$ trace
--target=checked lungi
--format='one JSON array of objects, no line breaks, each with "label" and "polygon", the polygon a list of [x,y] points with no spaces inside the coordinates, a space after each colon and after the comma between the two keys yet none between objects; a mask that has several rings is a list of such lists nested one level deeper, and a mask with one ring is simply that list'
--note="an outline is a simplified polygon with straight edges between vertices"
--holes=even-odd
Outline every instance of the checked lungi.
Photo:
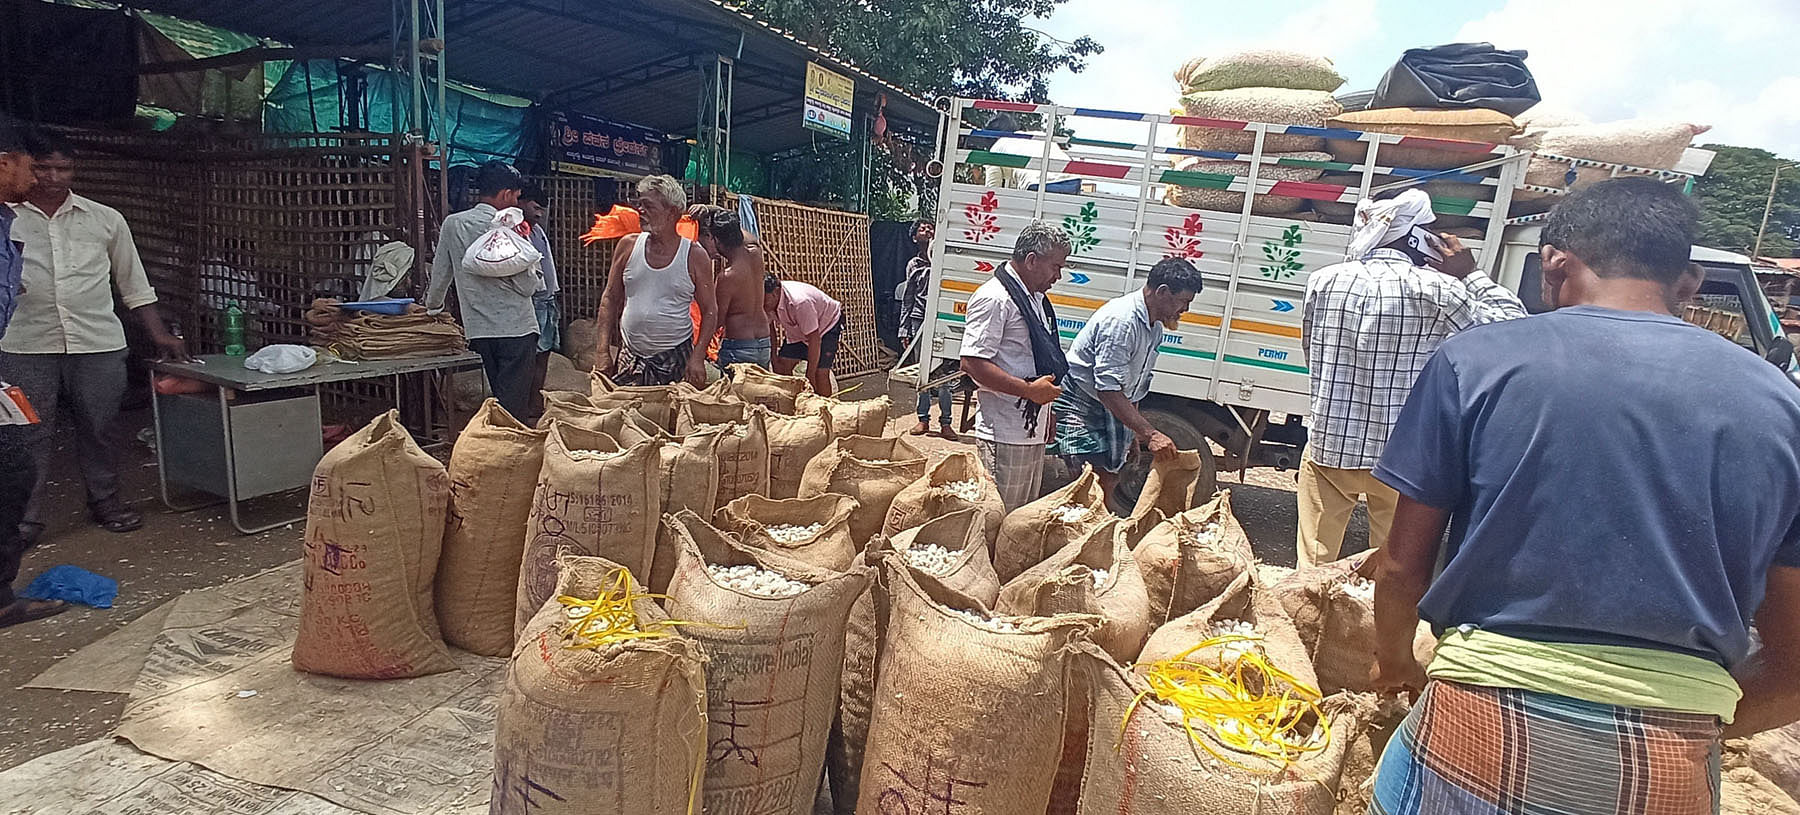
[{"label": "checked lungi", "polygon": [[1519,689],[1482,687],[1439,680],[1432,682],[1387,746],[1379,765],[1370,812],[1379,815],[1450,813],[1492,813],[1496,815],[1701,815],[1718,812],[1720,783],[1719,720],[1716,716],[1607,705]]},{"label": "checked lungi", "polygon": [[1094,396],[1073,381],[1066,381],[1062,394],[1053,404],[1053,413],[1056,418],[1056,440],[1050,452],[1063,456],[1074,466],[1087,463],[1104,472],[1117,473],[1124,467],[1135,440],[1135,434],[1121,422]]},{"label": "checked lungi", "polygon": [[656,386],[673,384],[684,380],[688,362],[693,350],[693,341],[690,339],[673,348],[647,356],[639,356],[627,346],[620,347],[617,362],[617,373],[614,379],[617,384],[629,386]]},{"label": "checked lungi", "polygon": [[1044,444],[1029,444],[1025,445],[998,443],[977,439],[976,450],[979,460],[994,480],[1005,509],[1010,512],[1041,497],[1045,449]]}]

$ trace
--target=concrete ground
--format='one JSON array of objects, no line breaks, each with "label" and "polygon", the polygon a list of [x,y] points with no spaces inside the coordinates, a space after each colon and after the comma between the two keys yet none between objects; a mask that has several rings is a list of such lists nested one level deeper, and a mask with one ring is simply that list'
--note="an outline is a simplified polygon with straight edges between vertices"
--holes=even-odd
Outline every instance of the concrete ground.
[{"label": "concrete ground", "polygon": [[[126,415],[122,436],[124,498],[145,515],[145,527],[130,534],[112,534],[94,527],[86,519],[84,498],[66,437],[51,470],[54,516],[41,545],[26,555],[19,588],[49,566],[71,563],[117,580],[121,587],[113,609],[77,608],[53,618],[0,631],[0,770],[108,734],[123,711],[124,695],[20,687],[61,658],[93,642],[184,591],[217,585],[295,559],[301,552],[302,523],[253,536],[237,534],[219,507],[174,514],[158,498],[154,451],[135,436],[150,421],[147,410]],[[1271,564],[1292,565],[1295,529],[1294,474],[1254,468],[1240,480],[1237,474],[1220,475],[1220,486],[1234,490],[1234,507],[1258,555]],[[849,398],[872,398],[886,391],[894,401],[894,428],[910,428],[914,399],[911,388],[870,376]],[[300,512],[304,495],[266,497],[251,505],[251,513]],[[1359,514],[1345,549],[1351,552],[1366,546],[1366,525]],[[968,446],[927,437],[913,440],[927,451]]]}]

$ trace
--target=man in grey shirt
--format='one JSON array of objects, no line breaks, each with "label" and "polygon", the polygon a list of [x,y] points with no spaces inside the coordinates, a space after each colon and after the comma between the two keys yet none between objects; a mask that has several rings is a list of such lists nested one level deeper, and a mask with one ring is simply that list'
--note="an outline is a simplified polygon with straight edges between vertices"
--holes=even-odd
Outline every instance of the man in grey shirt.
[{"label": "man in grey shirt", "polygon": [[425,305],[429,313],[441,313],[451,282],[456,283],[461,322],[471,349],[481,356],[490,388],[500,405],[521,422],[531,420],[539,325],[532,294],[542,286],[541,276],[535,268],[511,277],[487,277],[464,267],[463,259],[471,245],[493,227],[493,219],[500,210],[517,206],[525,181],[516,169],[497,160],[483,165],[477,173],[477,206],[447,216],[440,229]]}]

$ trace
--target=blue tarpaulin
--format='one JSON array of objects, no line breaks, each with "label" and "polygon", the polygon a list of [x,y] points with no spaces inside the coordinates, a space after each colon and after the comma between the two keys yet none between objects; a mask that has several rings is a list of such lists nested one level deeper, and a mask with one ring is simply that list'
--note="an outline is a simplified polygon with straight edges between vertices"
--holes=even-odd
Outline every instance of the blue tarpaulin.
[{"label": "blue tarpaulin", "polygon": [[[529,100],[475,89],[452,82],[447,89],[446,104],[452,166],[474,166],[496,158],[511,161],[521,156]],[[346,126],[341,95],[345,86],[340,83],[339,62],[331,60],[295,61],[270,92],[264,107],[264,130],[269,133],[304,133],[331,132]],[[394,131],[394,103],[397,98],[403,122],[411,105],[411,84],[396,85],[392,72],[358,65],[368,79],[360,101],[364,114],[363,128],[376,134]]]},{"label": "blue tarpaulin", "polygon": [[72,565],[53,566],[41,574],[28,585],[20,595],[27,598],[42,600],[58,600],[101,608],[111,608],[118,592],[117,581]]}]

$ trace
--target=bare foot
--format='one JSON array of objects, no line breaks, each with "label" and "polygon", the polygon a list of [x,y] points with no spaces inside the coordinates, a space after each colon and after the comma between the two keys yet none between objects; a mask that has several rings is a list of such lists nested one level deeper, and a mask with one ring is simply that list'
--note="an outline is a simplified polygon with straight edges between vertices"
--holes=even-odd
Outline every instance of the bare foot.
[{"label": "bare foot", "polygon": [[8,605],[0,608],[0,629],[56,615],[68,610],[69,604],[59,600],[33,600],[20,598]]}]

